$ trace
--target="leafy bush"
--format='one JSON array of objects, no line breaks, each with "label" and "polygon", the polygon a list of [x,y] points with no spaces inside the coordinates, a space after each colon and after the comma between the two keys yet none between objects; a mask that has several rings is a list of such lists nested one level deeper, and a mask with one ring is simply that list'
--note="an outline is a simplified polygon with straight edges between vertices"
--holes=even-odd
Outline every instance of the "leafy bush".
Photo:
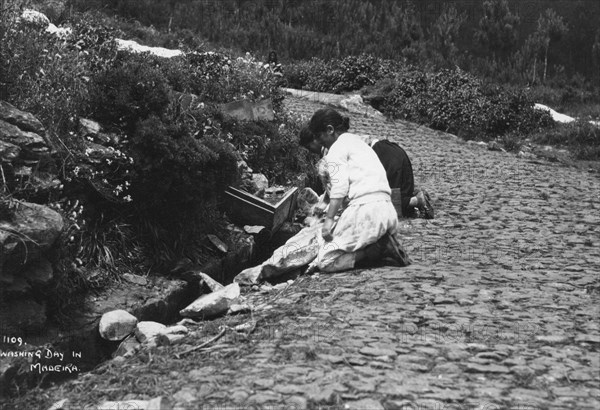
[{"label": "leafy bush", "polygon": [[548,113],[534,110],[533,103],[523,90],[507,90],[494,86],[484,86],[481,80],[460,70],[443,70],[437,73],[426,73],[413,69],[395,75],[391,90],[389,81],[384,82],[389,92],[383,99],[382,110],[392,118],[401,118],[427,125],[433,128],[457,134],[467,139],[481,138],[490,139],[514,131],[525,133],[552,125],[553,121]]},{"label": "leafy bush", "polygon": [[158,263],[164,263],[193,250],[199,235],[213,230],[218,219],[214,217],[219,194],[225,186],[232,183],[237,177],[237,156],[230,143],[209,132],[200,137],[197,129],[190,128],[188,124],[180,123],[166,123],[153,116],[139,123],[131,144],[135,166],[133,173],[132,190],[133,203],[137,214],[143,221],[146,243],[152,251],[152,259]]},{"label": "leafy bush", "polygon": [[141,55],[129,54],[118,60],[113,65],[98,73],[93,79],[90,98],[91,111],[94,118],[106,124],[132,132],[136,123],[152,115],[161,116],[169,103],[169,94],[170,88],[160,69],[156,67],[156,59],[148,55]]},{"label": "leafy bush", "polygon": [[338,93],[349,91],[358,90],[366,86],[375,84],[380,79],[400,69],[400,64],[391,60],[386,60],[366,54],[362,54],[358,56],[348,56],[342,59],[334,59],[327,61],[315,58],[287,66],[284,75],[289,87],[321,92],[329,92]]},{"label": "leafy bush", "polygon": [[600,127],[584,120],[580,120],[566,124],[561,124],[551,130],[534,134],[532,140],[541,144],[548,144],[562,146],[570,148],[575,154],[577,158],[587,160],[600,160]]},{"label": "leafy bush", "polygon": [[223,130],[231,135],[232,143],[241,154],[243,158],[255,172],[263,173],[272,184],[288,185],[293,184],[301,187],[312,184],[317,178],[313,160],[308,151],[299,145],[298,138],[302,120],[289,113],[282,113],[282,124],[264,121],[251,123],[232,120],[224,121]]}]

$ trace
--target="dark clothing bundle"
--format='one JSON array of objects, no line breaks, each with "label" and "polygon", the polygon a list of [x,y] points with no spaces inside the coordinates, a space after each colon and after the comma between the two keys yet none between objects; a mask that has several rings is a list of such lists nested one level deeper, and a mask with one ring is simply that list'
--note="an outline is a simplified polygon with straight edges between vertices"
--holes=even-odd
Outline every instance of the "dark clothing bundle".
[{"label": "dark clothing bundle", "polygon": [[397,144],[388,140],[382,140],[374,143],[372,147],[386,170],[386,175],[391,189],[397,188],[401,190],[401,196],[402,212],[404,216],[411,216],[414,211],[409,205],[410,200],[414,192],[414,179],[412,165],[409,158],[404,149]]}]

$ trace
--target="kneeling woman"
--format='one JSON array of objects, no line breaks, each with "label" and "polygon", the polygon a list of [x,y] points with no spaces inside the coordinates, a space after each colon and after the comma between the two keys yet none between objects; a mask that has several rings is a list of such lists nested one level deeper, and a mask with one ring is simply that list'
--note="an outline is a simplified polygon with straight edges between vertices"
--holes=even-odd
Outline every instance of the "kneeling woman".
[{"label": "kneeling woman", "polygon": [[[329,151],[324,159],[329,176],[329,184],[328,189],[330,202],[322,229],[322,241],[317,259],[317,269],[326,272],[333,272],[351,269],[359,265],[367,264],[389,256],[400,266],[406,266],[410,263],[408,258],[394,237],[398,227],[397,213],[391,201],[391,192],[384,168],[375,152],[358,136],[348,132],[349,126],[349,118],[341,116],[335,109],[325,108],[314,113],[309,124],[310,130]],[[336,214],[341,208],[346,197],[349,202],[337,221],[334,220]]]}]

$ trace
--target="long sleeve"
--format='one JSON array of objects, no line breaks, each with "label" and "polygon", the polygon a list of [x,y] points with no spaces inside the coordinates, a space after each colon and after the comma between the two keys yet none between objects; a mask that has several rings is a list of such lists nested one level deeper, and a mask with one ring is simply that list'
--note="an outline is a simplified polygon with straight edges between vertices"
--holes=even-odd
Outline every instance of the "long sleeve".
[{"label": "long sleeve", "polygon": [[379,192],[391,192],[386,176],[385,170],[374,151],[356,135],[349,133],[344,133],[338,137],[337,141],[332,145],[325,159],[331,185],[330,194],[331,199],[347,197],[351,200],[367,194]]}]

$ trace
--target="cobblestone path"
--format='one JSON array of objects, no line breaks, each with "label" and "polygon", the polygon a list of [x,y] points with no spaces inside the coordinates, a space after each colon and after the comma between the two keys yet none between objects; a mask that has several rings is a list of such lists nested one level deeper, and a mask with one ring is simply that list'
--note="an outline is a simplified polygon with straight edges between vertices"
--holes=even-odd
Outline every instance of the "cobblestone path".
[{"label": "cobblestone path", "polygon": [[[316,408],[436,410],[449,409],[600,409],[600,181],[597,174],[486,149],[410,123],[390,123],[351,114],[351,130],[399,142],[411,156],[417,184],[428,189],[435,201],[435,220],[412,220],[402,224],[404,243],[414,264],[406,269],[390,267],[302,277],[291,284],[250,292],[248,298],[256,307],[255,312],[214,321],[203,328],[207,338],[219,332],[218,326],[251,323],[249,333],[229,331],[208,350],[175,359],[179,347],[162,348],[152,354],[141,354],[122,363],[111,363],[52,392],[48,402],[80,393],[93,379],[98,385],[92,396],[106,400],[165,396],[179,409],[212,408]],[[292,98],[287,102],[294,111],[309,115],[321,106]],[[111,387],[106,381],[116,374],[121,385]]]}]

